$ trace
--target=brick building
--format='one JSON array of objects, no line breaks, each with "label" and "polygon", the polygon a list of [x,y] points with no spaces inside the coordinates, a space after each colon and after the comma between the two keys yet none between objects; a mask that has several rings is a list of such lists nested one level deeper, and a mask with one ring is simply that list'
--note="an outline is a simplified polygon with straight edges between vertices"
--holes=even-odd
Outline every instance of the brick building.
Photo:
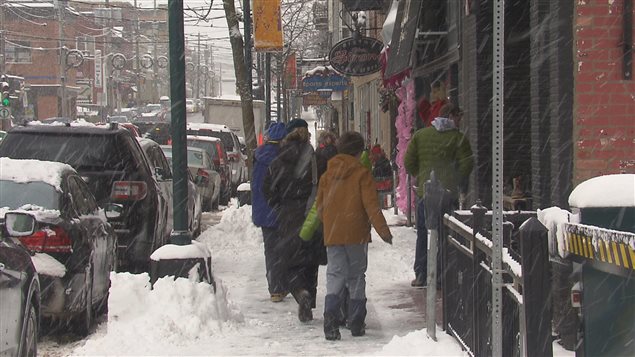
[{"label": "brick building", "polygon": [[[557,1],[531,0],[518,2],[506,2],[505,15],[504,170],[506,188],[504,193],[510,196],[514,179],[519,177],[520,188],[531,201],[533,209],[553,206],[568,207],[568,195],[576,184],[588,178],[602,174],[635,172],[635,120],[631,117],[635,110],[635,83],[632,78],[632,16],[625,16],[624,9],[633,12],[630,0],[600,1]],[[476,167],[470,180],[470,202],[480,197],[487,206],[491,205],[492,117],[493,1],[457,1],[447,0],[421,1],[411,0],[397,16],[397,24],[408,14],[418,17],[416,34],[402,33],[402,38],[414,44],[408,65],[415,80],[417,97],[429,97],[431,83],[442,80],[447,86],[447,96],[465,110],[463,124],[474,150]],[[388,62],[400,60],[390,56]]]}]

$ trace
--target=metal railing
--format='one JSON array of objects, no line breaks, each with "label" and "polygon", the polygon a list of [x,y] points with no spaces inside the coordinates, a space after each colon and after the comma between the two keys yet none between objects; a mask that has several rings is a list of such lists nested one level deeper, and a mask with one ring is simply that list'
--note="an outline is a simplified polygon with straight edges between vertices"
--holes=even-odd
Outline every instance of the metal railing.
[{"label": "metal railing", "polygon": [[[491,233],[485,228],[491,226],[492,212],[477,203],[470,211],[455,211],[451,214],[445,214],[440,229],[442,259],[443,305],[443,328],[457,339],[472,356],[492,356],[492,250]],[[504,287],[502,301],[502,332],[503,356],[552,356],[550,287],[551,275],[546,228],[537,220],[534,212],[505,212],[503,262]]]}]

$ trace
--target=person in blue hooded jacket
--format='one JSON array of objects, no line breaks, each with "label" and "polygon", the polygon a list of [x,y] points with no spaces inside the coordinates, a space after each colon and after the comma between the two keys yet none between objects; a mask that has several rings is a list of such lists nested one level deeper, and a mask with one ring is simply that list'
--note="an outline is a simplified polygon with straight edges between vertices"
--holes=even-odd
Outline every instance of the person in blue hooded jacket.
[{"label": "person in blue hooded jacket", "polygon": [[268,129],[267,140],[264,144],[257,148],[254,155],[253,174],[251,186],[252,192],[252,220],[255,225],[261,228],[263,233],[266,274],[271,301],[276,302],[281,302],[287,294],[284,265],[281,262],[280,258],[276,252],[275,246],[279,238],[277,232],[277,220],[276,213],[268,204],[263,192],[263,186],[264,178],[270,164],[278,155],[280,141],[286,136],[287,132],[284,123],[272,123]]}]

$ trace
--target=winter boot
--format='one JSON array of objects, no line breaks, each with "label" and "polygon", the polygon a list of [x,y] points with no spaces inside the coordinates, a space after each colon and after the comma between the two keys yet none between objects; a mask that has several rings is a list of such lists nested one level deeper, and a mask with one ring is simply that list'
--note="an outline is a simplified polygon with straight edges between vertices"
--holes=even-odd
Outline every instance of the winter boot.
[{"label": "winter boot", "polygon": [[340,315],[340,298],[338,295],[330,294],[325,296],[324,328],[324,332],[326,340],[340,340],[341,336],[339,331]]},{"label": "winter boot", "polygon": [[312,312],[311,307],[311,297],[308,291],[304,289],[299,289],[293,294],[298,304],[298,317],[301,322],[307,322],[313,320]]},{"label": "winter boot", "polygon": [[351,299],[349,302],[349,311],[348,315],[349,319],[349,324],[352,336],[361,336],[365,335],[365,318],[367,313],[366,306],[366,299]]},{"label": "winter boot", "polygon": [[341,340],[341,335],[338,326],[338,320],[336,315],[326,312],[324,314],[324,332],[326,340]]}]

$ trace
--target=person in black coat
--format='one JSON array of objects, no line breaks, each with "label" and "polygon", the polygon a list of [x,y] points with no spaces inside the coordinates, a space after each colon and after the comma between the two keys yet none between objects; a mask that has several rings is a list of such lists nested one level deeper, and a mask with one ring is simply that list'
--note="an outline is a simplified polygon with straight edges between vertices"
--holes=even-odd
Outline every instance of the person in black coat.
[{"label": "person in black coat", "polygon": [[317,287],[318,270],[322,257],[323,246],[321,241],[317,240],[305,242],[299,237],[299,233],[313,199],[314,186],[318,181],[313,179],[313,164],[316,167],[313,148],[309,142],[310,136],[307,123],[301,119],[292,119],[287,126],[288,134],[282,142],[279,154],[271,163],[265,176],[263,186],[263,192],[269,204],[277,213],[279,242],[276,247],[282,264],[286,266],[287,287],[299,305],[298,314],[300,321],[304,322],[312,320],[312,310],[315,306]]}]

